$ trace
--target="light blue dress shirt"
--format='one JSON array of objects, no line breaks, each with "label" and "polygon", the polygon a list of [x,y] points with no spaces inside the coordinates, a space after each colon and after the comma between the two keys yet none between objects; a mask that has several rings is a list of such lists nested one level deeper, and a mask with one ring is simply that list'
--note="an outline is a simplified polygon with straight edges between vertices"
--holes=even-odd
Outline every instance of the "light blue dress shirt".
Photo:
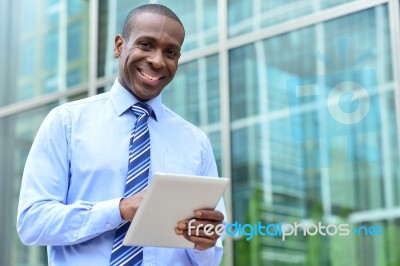
[{"label": "light blue dress shirt", "polygon": [[[48,265],[89,265],[104,266],[109,264],[116,227],[122,222],[119,210],[119,202],[123,195],[127,173],[130,135],[136,119],[130,108],[138,101],[116,80],[110,92],[59,106],[51,111],[44,121],[37,134],[26,162],[21,188],[17,222],[17,229],[23,243],[27,245],[48,245]],[[148,123],[151,139],[151,155],[150,178],[154,172],[165,172],[209,176],[218,176],[215,160],[209,140],[203,132],[177,115],[162,104],[160,95],[147,102],[154,110],[157,120],[150,118]],[[145,247],[143,253],[143,265],[219,265],[223,253],[221,239],[215,247],[204,251],[190,249]],[[222,199],[216,208],[226,214]]]}]

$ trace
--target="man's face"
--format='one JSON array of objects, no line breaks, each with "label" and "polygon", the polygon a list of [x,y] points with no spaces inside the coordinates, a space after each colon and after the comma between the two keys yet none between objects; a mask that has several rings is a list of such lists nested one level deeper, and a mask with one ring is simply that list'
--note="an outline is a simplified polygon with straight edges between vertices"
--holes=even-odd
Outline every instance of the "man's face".
[{"label": "man's face", "polygon": [[115,41],[114,55],[119,57],[119,81],[123,86],[131,91],[139,101],[147,101],[159,95],[163,89],[173,78],[176,72],[180,55],[180,51],[184,38],[184,31],[181,25],[177,22],[169,17],[150,13],[143,13],[130,23],[134,23],[133,29],[128,40],[124,40],[120,35],[116,36]]}]

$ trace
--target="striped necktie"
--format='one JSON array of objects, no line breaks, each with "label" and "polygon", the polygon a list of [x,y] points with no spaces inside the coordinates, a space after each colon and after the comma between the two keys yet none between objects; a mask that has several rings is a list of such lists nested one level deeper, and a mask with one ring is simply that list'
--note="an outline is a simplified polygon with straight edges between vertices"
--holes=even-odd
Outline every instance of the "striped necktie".
[{"label": "striped necktie", "polygon": [[[130,138],[128,172],[125,189],[124,197],[130,197],[146,187],[147,188],[150,162],[150,137],[147,122],[150,115],[155,116],[150,106],[141,102],[138,102],[131,108],[137,119]],[[118,227],[117,229],[110,260],[110,265],[141,265],[143,258],[143,247],[122,246],[122,242],[131,222],[125,222]]]}]

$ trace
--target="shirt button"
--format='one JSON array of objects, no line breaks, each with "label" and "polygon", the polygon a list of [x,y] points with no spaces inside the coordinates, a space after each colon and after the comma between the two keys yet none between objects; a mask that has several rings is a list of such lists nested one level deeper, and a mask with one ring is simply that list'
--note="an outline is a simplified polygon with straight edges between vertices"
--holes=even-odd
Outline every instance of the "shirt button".
[{"label": "shirt button", "polygon": [[109,224],[106,224],[106,227],[109,229],[111,229],[111,224],[107,223]]},{"label": "shirt button", "polygon": [[74,236],[76,239],[78,237],[78,233],[75,233]]}]

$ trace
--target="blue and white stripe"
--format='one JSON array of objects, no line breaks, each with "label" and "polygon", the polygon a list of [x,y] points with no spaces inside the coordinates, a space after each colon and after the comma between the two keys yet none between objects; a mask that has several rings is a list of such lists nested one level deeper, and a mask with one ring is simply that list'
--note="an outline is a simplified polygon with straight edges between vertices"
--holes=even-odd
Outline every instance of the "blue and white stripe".
[{"label": "blue and white stripe", "polygon": [[[148,178],[150,163],[150,136],[147,123],[149,117],[152,112],[151,108],[143,103],[139,102],[131,108],[137,118],[131,137],[129,150],[128,171],[125,188],[124,197],[129,197],[144,189],[148,184]],[[122,246],[122,243],[131,222],[124,222],[117,229],[113,245],[110,261],[110,265],[132,265],[136,266],[142,264],[143,256],[143,247]]]}]

